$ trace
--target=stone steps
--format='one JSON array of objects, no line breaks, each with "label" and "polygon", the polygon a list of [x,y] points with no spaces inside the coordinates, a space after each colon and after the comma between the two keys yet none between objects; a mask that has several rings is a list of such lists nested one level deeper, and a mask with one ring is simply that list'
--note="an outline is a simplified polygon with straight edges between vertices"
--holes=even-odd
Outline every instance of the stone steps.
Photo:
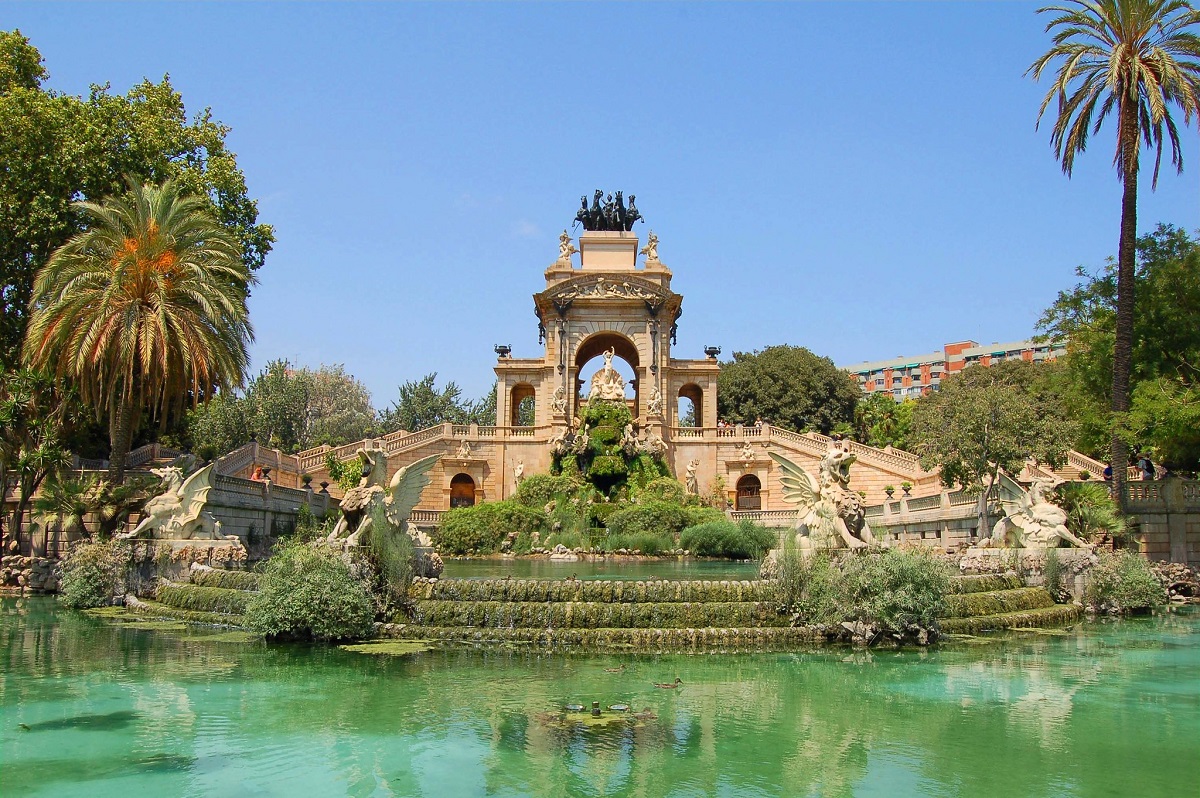
[{"label": "stone steps", "polygon": [[425,580],[417,579],[410,590],[410,596],[415,600],[525,602],[600,602],[610,603],[719,602],[761,602],[774,600],[775,590],[773,583],[761,580],[648,580],[629,581],[617,580],[533,579],[453,579]]},{"label": "stone steps", "polygon": [[945,618],[972,617],[1038,609],[1053,606],[1055,602],[1052,596],[1042,587],[1022,587],[1013,589],[973,592],[950,595],[946,600],[948,608]]},{"label": "stone steps", "polygon": [[153,617],[180,621],[188,623],[217,626],[241,628],[244,624],[243,615],[190,610],[168,605],[157,601],[138,599],[132,596],[126,596],[126,607],[135,612]]},{"label": "stone steps", "polygon": [[1073,623],[1081,617],[1082,609],[1074,605],[1054,604],[1050,606],[1026,610],[969,617],[947,618],[940,622],[942,632],[948,634],[977,634],[983,632],[997,631],[1017,627],[1049,627]]},{"label": "stone steps", "polygon": [[642,628],[765,627],[786,625],[787,619],[776,611],[776,606],[769,602],[593,602],[571,601],[549,602],[451,601],[427,600],[416,603],[416,623],[433,627],[460,627],[556,629]]},{"label": "stone steps", "polygon": [[823,632],[810,627],[669,628],[647,629],[621,628],[566,629],[442,627],[396,624],[384,628],[383,635],[400,639],[421,640],[452,644],[514,644],[550,648],[582,648],[590,650],[631,650],[648,653],[697,650],[793,650],[798,647],[823,643],[826,639]]}]

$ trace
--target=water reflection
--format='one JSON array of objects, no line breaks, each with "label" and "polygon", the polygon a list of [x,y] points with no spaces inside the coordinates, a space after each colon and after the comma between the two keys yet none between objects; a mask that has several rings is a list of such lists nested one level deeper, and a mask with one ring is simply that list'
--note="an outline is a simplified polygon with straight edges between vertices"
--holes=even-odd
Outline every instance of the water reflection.
[{"label": "water reflection", "polygon": [[[901,653],[816,650],[782,654],[586,657],[513,650],[433,651],[402,658],[362,656],[325,648],[218,644],[201,633],[176,634],[117,628],[73,613],[52,614],[45,601],[5,605],[0,637],[5,665],[0,691],[4,794],[353,795],[675,796],[694,795],[1045,795],[1148,794],[1189,782],[1200,721],[1200,691],[1193,676],[1200,663],[1200,616],[1171,616],[1111,624],[1083,624],[1070,634],[1017,636],[998,644]],[[636,711],[611,723],[572,720],[564,705],[627,704]],[[670,691],[653,688],[678,676],[685,687]]]}]

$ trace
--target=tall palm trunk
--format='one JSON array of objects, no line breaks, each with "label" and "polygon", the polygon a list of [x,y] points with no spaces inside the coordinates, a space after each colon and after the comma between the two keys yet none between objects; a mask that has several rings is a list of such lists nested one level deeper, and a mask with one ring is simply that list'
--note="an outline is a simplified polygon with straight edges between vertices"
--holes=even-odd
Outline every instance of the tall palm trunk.
[{"label": "tall palm trunk", "polygon": [[126,461],[130,446],[133,433],[133,421],[135,406],[134,391],[127,385],[122,387],[118,406],[110,440],[111,450],[108,477],[115,485],[123,482]]},{"label": "tall palm trunk", "polygon": [[[1127,412],[1129,408],[1134,317],[1138,158],[1140,145],[1137,108],[1129,98],[1122,98],[1120,110],[1120,156],[1122,160],[1124,189],[1123,193],[1117,276],[1117,307],[1114,342],[1111,408],[1115,416]],[[1123,439],[1114,433],[1111,444],[1113,484],[1118,505],[1124,506],[1126,475],[1129,459],[1128,447]]]}]

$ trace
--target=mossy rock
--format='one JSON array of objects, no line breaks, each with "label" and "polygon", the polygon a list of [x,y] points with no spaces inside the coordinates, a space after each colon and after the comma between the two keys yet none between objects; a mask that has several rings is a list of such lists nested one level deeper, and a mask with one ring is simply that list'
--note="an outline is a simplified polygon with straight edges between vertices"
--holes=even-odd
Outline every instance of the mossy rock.
[{"label": "mossy rock", "polygon": [[1010,629],[1016,627],[1037,627],[1063,625],[1077,621],[1083,610],[1073,605],[1054,605],[1038,609],[974,617],[945,618],[939,622],[940,630],[944,633],[969,634]]},{"label": "mossy rock", "polygon": [[241,590],[181,584],[162,584],[156,591],[156,600],[165,605],[181,609],[224,614],[242,615],[253,593]]},{"label": "mossy rock", "polygon": [[948,595],[945,600],[947,608],[945,616],[950,618],[984,616],[1038,609],[1055,605],[1053,597],[1043,588],[1039,587],[1013,589]]},{"label": "mossy rock", "polygon": [[235,571],[216,569],[210,570],[196,570],[191,572],[190,577],[191,584],[202,587],[207,587],[251,591],[258,590],[261,574],[249,571]]},{"label": "mossy rock", "polygon": [[361,643],[340,645],[339,648],[345,651],[362,654],[393,656],[405,656],[432,650],[432,646],[425,641],[413,640],[382,640]]}]

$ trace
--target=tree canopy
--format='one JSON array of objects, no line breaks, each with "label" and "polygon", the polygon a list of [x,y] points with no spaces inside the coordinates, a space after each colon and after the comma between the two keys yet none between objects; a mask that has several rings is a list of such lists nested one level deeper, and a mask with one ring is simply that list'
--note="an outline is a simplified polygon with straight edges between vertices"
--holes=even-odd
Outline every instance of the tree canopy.
[{"label": "tree canopy", "polygon": [[187,419],[187,436],[193,448],[205,458],[221,455],[249,442],[252,436],[261,443],[290,453],[322,445],[336,446],[371,436],[377,432],[376,416],[368,389],[339,365],[322,365],[316,369],[295,368],[285,360],[274,360],[250,382],[242,396],[224,392],[189,413]]},{"label": "tree canopy", "polygon": [[272,227],[258,222],[257,202],[249,198],[245,179],[225,141],[230,129],[214,119],[208,108],[189,119],[182,98],[165,75],[158,84],[145,79],[124,94],[113,94],[108,84],[94,85],[87,97],[65,95],[44,87],[47,75],[40,52],[18,31],[0,31],[0,148],[0,297],[6,310],[0,320],[0,367],[11,368],[18,362],[34,276],[58,247],[83,230],[87,220],[75,201],[82,199],[94,201],[124,193],[125,178],[157,184],[174,178],[184,191],[199,195],[240,247],[242,261],[251,274],[260,267],[274,240]]},{"label": "tree canopy", "polygon": [[416,431],[441,423],[494,425],[496,417],[495,389],[477,401],[465,400],[460,387],[452,381],[439,391],[436,386],[437,372],[425,375],[421,380],[404,382],[399,388],[399,398],[388,408],[380,413],[381,430],[386,433],[398,430]]},{"label": "tree canopy", "polygon": [[735,352],[732,361],[722,363],[718,381],[718,415],[730,423],[753,424],[760,418],[769,423],[798,431],[810,430],[828,434],[838,423],[852,423],[860,390],[851,376],[836,367],[830,359],[817,356],[806,348],[787,345],[776,345],[751,353]]},{"label": "tree canopy", "polygon": [[1136,449],[1155,448],[1157,457],[1173,469],[1194,471],[1200,468],[1200,435],[1194,422],[1200,389],[1200,240],[1171,225],[1160,224],[1152,233],[1138,238],[1132,367],[1133,400],[1129,412],[1113,415],[1110,408],[1116,309],[1116,265],[1111,261],[1097,275],[1078,270],[1081,281],[1069,291],[1062,291],[1037,324],[1048,337],[1067,340],[1068,350],[1057,374],[1052,374],[1072,415],[1081,421],[1076,448],[1093,455],[1101,454],[1114,430]]},{"label": "tree canopy", "polygon": [[855,409],[852,435],[856,441],[880,448],[890,446],[900,449],[907,449],[913,412],[917,402],[911,399],[896,403],[890,394],[885,392],[876,392],[861,397]]}]

